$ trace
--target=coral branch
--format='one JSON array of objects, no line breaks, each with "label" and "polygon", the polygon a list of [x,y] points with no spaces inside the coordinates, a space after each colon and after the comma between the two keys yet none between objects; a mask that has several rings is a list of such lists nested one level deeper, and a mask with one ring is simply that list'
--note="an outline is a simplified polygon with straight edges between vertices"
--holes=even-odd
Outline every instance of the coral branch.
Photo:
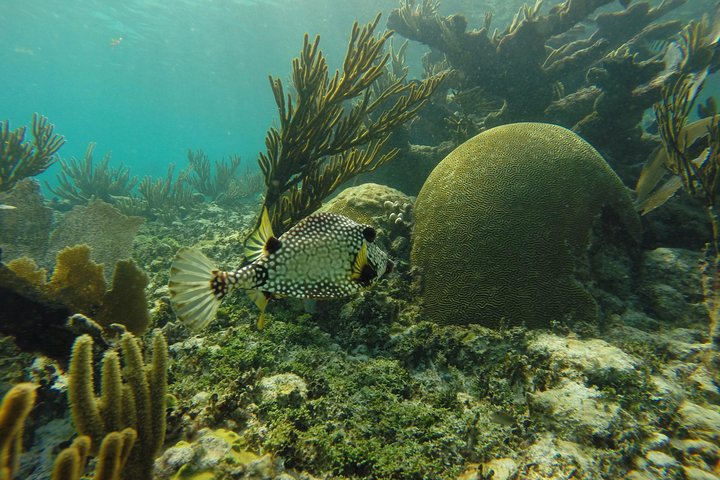
[{"label": "coral branch", "polygon": [[[280,233],[321,205],[321,201],[342,183],[360,173],[372,171],[395,156],[396,150],[382,150],[393,130],[414,117],[443,79],[444,73],[418,83],[403,83],[403,77],[387,83],[384,89],[372,88],[383,75],[391,54],[384,52],[384,46],[391,33],[374,34],[380,18],[379,14],[372,22],[362,27],[354,23],[342,70],[329,77],[327,61],[319,48],[319,36],[311,42],[306,34],[300,57],[293,61],[293,84],[295,96],[286,93],[280,78],[269,78],[280,116],[280,128],[271,128],[266,135],[266,153],[260,153],[259,163],[264,175],[267,191],[264,205],[269,208],[275,233]],[[346,104],[354,100],[349,110]]]},{"label": "coral branch", "polygon": [[32,141],[25,141],[26,127],[21,127],[10,131],[9,121],[0,122],[0,192],[9,190],[20,180],[27,177],[36,175],[44,171],[56,160],[55,155],[65,141],[63,137],[53,133],[54,126],[49,124],[46,117],[34,113],[32,121]]}]

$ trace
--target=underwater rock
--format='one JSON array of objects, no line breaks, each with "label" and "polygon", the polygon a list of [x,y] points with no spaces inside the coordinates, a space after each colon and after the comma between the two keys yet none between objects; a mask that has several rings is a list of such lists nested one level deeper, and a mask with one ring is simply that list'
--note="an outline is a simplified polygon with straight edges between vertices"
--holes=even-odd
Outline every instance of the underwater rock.
[{"label": "underwater rock", "polygon": [[565,378],[581,381],[585,378],[589,378],[595,383],[608,383],[609,379],[618,380],[636,375],[636,370],[640,362],[620,349],[600,339],[582,340],[561,337],[551,334],[540,334],[528,344],[528,351],[532,353],[547,356],[547,364],[550,369]]},{"label": "underwater rock", "polygon": [[658,248],[643,253],[638,284],[638,289],[646,313],[656,319],[677,326],[687,326],[691,324],[708,324],[708,313],[702,289],[702,277],[700,269],[701,253],[677,248]]},{"label": "underwater rock", "polygon": [[206,428],[199,431],[197,439],[191,443],[182,441],[167,449],[155,463],[154,472],[156,480],[197,480],[227,478],[251,480],[294,478],[285,476],[283,462],[275,459],[268,454],[262,456],[249,451],[244,446],[244,441],[237,433],[223,429],[214,430]]},{"label": "underwater rock", "polygon": [[603,471],[601,461],[593,457],[592,452],[588,452],[579,444],[559,439],[551,433],[543,435],[525,450],[522,461],[522,465],[516,478],[521,478],[525,480],[549,480],[575,478],[603,478],[597,473]]},{"label": "underwater rock", "polygon": [[284,406],[297,406],[307,399],[307,386],[304,380],[296,374],[290,373],[284,373],[262,378],[259,383],[260,397],[261,403],[265,405]]},{"label": "underwater rock", "polygon": [[[66,306],[50,299],[29,282],[4,265],[0,264],[0,303],[2,307],[0,311],[0,333],[13,337],[17,346],[22,350],[42,353],[52,358],[66,361],[70,351],[75,335],[66,328],[66,321],[72,313]],[[42,335],[37,334],[42,331]]]},{"label": "underwater rock", "polygon": [[641,265],[641,287],[643,282],[647,284],[651,282],[657,284],[661,284],[669,286],[685,297],[695,301],[702,296],[700,271],[698,267],[701,257],[700,252],[677,248],[658,248],[644,252]]},{"label": "underwater rock", "polygon": [[110,204],[94,199],[85,206],[75,206],[73,210],[66,214],[55,230],[51,234],[47,260],[48,265],[53,264],[55,253],[65,247],[81,244],[88,244],[92,250],[92,259],[96,262],[105,266],[106,281],[111,279],[112,267],[119,260],[131,258],[133,241],[138,230],[144,222],[143,218],[126,216]]},{"label": "underwater rock", "polygon": [[535,123],[520,123],[493,128],[469,140],[455,150],[438,165],[424,184],[415,205],[415,225],[411,260],[420,270],[424,313],[428,319],[441,323],[478,323],[493,327],[503,321],[513,325],[525,324],[531,327],[548,327],[551,321],[597,321],[597,304],[577,278],[578,272],[587,270],[587,248],[593,231],[612,237],[607,229],[622,229],[615,235],[631,237],[636,243],[640,239],[641,227],[631,199],[621,181],[594,148],[571,131],[555,125]]},{"label": "underwater rock", "polygon": [[687,399],[680,407],[678,412],[683,428],[692,433],[694,438],[698,438],[716,444],[720,444],[720,409],[717,405],[713,406],[702,406]]},{"label": "underwater rock", "polygon": [[41,194],[39,182],[33,179],[24,179],[16,184],[10,191],[0,194],[0,204],[7,204],[16,208],[0,211],[0,247],[2,251],[2,260],[6,262],[24,256],[42,260],[45,256],[48,246],[48,238],[52,225],[52,209],[47,206]]},{"label": "underwater rock", "polygon": [[605,400],[602,393],[595,388],[589,388],[574,381],[566,381],[561,386],[532,394],[530,402],[530,407],[534,417],[539,419],[550,429],[558,433],[563,439],[577,442],[581,444],[592,444],[589,440],[602,441],[610,441],[620,429],[620,406],[616,403]]}]

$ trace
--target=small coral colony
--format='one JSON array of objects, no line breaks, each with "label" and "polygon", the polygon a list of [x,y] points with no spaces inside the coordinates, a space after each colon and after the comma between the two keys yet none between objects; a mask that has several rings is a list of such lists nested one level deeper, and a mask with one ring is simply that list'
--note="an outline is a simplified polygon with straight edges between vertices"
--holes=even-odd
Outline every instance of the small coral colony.
[{"label": "small coral colony", "polygon": [[[34,114],[30,128],[0,124],[0,354],[0,479],[449,478],[720,478],[719,284],[720,250],[720,120],[713,88],[720,63],[720,19],[711,2],[576,0],[523,6],[506,25],[495,28],[491,11],[441,16],[439,0],[404,0],[386,17],[352,25],[342,69],[335,71],[320,49],[320,37],[305,36],[289,80],[269,78],[278,113],[255,167],[246,167],[237,156],[212,161],[202,150],[188,150],[185,168],[169,164],[165,178],[139,178],[89,145],[82,158],[59,158],[65,140],[45,116]],[[410,78],[406,58],[410,43],[426,46],[419,78]],[[42,186],[35,177],[55,163],[58,178]]]}]

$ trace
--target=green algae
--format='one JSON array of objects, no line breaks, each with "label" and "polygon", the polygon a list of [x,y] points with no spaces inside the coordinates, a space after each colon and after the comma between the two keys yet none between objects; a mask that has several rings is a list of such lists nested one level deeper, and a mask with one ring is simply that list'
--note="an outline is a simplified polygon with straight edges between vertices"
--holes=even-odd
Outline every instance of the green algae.
[{"label": "green algae", "polygon": [[[509,353],[506,342],[493,343],[484,333],[426,324],[411,328],[372,352],[358,355],[350,348],[340,347],[337,339],[314,323],[309,315],[301,315],[291,323],[282,320],[290,312],[278,311],[276,316],[260,334],[247,323],[214,333],[175,366],[177,382],[173,387],[178,398],[190,398],[201,389],[217,394],[216,409],[232,408],[235,413],[216,414],[214,419],[238,421],[237,430],[246,440],[250,449],[273,453],[282,457],[289,468],[325,473],[346,478],[445,478],[459,474],[468,460],[481,461],[512,446],[512,432],[522,428],[523,408],[511,404],[513,355],[499,361]],[[290,402],[262,401],[258,388],[259,378],[289,372],[302,378],[307,386],[307,398]],[[497,411],[507,412],[505,421],[497,422]],[[518,346],[523,343],[521,335],[513,331]],[[481,401],[480,394],[496,391]],[[502,404],[493,405],[495,396]],[[246,413],[237,414],[238,407]]]}]

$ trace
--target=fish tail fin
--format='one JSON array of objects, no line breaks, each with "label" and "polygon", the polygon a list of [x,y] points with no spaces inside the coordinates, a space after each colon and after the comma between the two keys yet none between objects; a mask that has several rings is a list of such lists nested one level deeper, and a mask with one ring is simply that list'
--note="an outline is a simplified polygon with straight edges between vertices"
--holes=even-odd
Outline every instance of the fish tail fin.
[{"label": "fish tail fin", "polygon": [[201,251],[191,248],[183,248],[177,254],[172,264],[169,281],[170,301],[173,309],[180,320],[192,330],[200,330],[209,324],[215,317],[221,301],[229,292],[234,285],[228,281],[228,274],[217,269],[213,263]]}]

